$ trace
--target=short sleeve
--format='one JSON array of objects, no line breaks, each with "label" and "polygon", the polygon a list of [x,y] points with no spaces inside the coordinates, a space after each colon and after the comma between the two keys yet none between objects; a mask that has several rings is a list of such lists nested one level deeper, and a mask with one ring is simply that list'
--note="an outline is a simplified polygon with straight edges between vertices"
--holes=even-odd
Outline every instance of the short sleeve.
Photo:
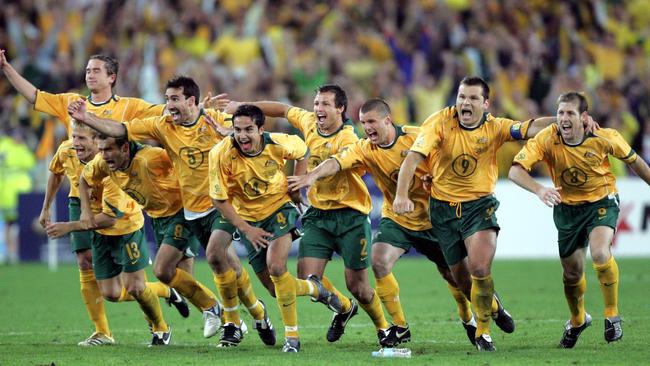
[{"label": "short sleeve", "polygon": [[544,141],[549,138],[549,134],[547,128],[541,132],[534,138],[529,140],[519,153],[515,157],[512,164],[518,164],[528,171],[530,171],[535,164],[540,161],[544,158],[545,151],[544,146]]},{"label": "short sleeve", "polygon": [[606,129],[608,137],[607,138],[610,144],[610,154],[627,164],[633,163],[638,157],[636,153],[620,134],[618,131],[611,129]]},{"label": "short sleeve", "polygon": [[339,164],[342,170],[358,167],[364,165],[362,147],[363,142],[362,140],[348,146],[348,148],[341,151],[333,156],[333,157]]},{"label": "short sleeve", "polygon": [[304,135],[309,128],[309,125],[315,121],[315,117],[314,113],[297,107],[292,107],[288,110],[286,118],[293,127],[299,129]]},{"label": "short sleeve", "polygon": [[123,123],[127,130],[127,135],[129,140],[134,141],[140,141],[152,139],[160,141],[159,130],[157,127],[157,123],[162,117],[149,117],[151,118],[139,119],[135,119],[128,121],[123,122]]}]

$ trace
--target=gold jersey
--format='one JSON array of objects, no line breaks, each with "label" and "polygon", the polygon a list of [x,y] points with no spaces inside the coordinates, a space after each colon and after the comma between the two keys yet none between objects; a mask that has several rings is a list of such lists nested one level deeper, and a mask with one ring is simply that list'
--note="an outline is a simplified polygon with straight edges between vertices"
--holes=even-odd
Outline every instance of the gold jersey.
[{"label": "gold jersey", "polygon": [[525,169],[529,171],[535,163],[543,160],[548,165],[554,185],[563,189],[559,192],[563,203],[572,205],[593,202],[616,193],[615,178],[611,172],[608,155],[612,155],[626,163],[632,163],[639,157],[635,152],[616,130],[607,128],[597,130],[592,134],[588,134],[579,145],[569,145],[565,143],[560,134],[557,124],[553,124],[540,132],[533,139],[529,140],[523,149],[516,155],[513,163],[521,165]]},{"label": "gold jersey", "polygon": [[[83,177],[91,188],[91,209],[94,214],[102,213],[117,219],[114,225],[105,229],[95,230],[98,234],[113,236],[125,235],[133,232],[143,227],[144,223],[144,217],[139,205],[123,191],[108,177],[94,181],[87,164],[82,173]],[[96,157],[102,158],[97,155]]]},{"label": "gold jersey", "polygon": [[384,198],[382,209],[382,217],[389,218],[405,228],[416,231],[422,231],[432,228],[429,217],[429,194],[421,185],[420,177],[427,174],[426,163],[422,162],[417,168],[415,176],[409,187],[409,197],[414,203],[414,210],[406,215],[397,215],[393,210],[392,206],[395,196],[399,171],[403,161],[420,131],[420,127],[408,126],[394,126],[396,133],[395,141],[389,146],[382,147],[373,144],[367,139],[360,140],[345,150],[333,156],[343,170],[361,166],[371,173],[378,187],[382,191]]},{"label": "gold jersey", "polygon": [[270,216],[286,203],[291,202],[288,192],[287,180],[284,171],[286,160],[301,160],[307,153],[307,146],[299,136],[277,133],[266,133],[262,135],[263,148],[259,154],[252,156],[242,152],[233,137],[225,139],[211,150],[209,155],[210,171],[210,196],[216,200],[229,200],[239,215],[246,221],[260,221]]},{"label": "gold jersey", "polygon": [[137,141],[153,139],[161,143],[171,159],[179,181],[183,205],[185,209],[196,212],[205,212],[213,208],[209,193],[209,171],[208,156],[211,149],[225,137],[218,133],[205,121],[204,114],[208,114],[218,123],[227,127],[232,127],[232,116],[216,110],[209,109],[201,111],[196,121],[187,125],[178,125],[173,123],[171,116],[166,116],[143,119],[137,119],[125,122],[129,139]]},{"label": "gold jersey", "polygon": [[68,113],[67,110],[69,104],[79,99],[85,98],[87,111],[92,113],[102,118],[107,118],[119,121],[125,121],[137,118],[145,118],[163,115],[165,104],[155,105],[151,104],[139,98],[121,97],[114,95],[108,100],[102,103],[94,103],[89,96],[84,96],[74,93],[68,93],[52,94],[38,90],[36,96],[36,100],[34,106],[34,110],[49,114],[59,119],[64,125],[69,136],[71,136],[71,118]]},{"label": "gold jersey", "polygon": [[428,117],[421,127],[421,131],[410,150],[429,157],[431,153],[431,173],[433,177],[431,196],[436,199],[451,202],[462,202],[475,200],[492,193],[498,178],[498,169],[496,159],[497,150],[506,142],[525,138],[531,121],[520,122],[504,118],[493,117],[490,113],[485,113],[479,125],[470,129],[461,125],[458,119],[456,108],[452,106],[439,111]]},{"label": "gold jersey", "polygon": [[[309,189],[308,196],[311,205],[319,209],[326,210],[345,208],[349,207],[365,214],[369,213],[371,209],[371,201],[369,193],[361,177],[364,173],[363,169],[353,169],[351,170],[343,170],[332,176],[319,180]],[[318,131],[315,114],[293,106],[287,113],[287,119],[293,126],[301,131],[311,154],[308,161],[308,171],[312,170],[325,160],[359,140],[354,131],[354,126],[347,120],[338,131],[330,135],[323,135]]]},{"label": "gold jersey", "polygon": [[49,165],[49,170],[55,174],[63,174],[69,179],[70,190],[68,196],[69,197],[79,198],[79,177],[83,168],[83,164],[77,157],[76,152],[72,144],[72,140],[66,140],[60,144]]},{"label": "gold jersey", "polygon": [[148,215],[153,218],[167,217],[176,214],[182,207],[180,188],[172,163],[165,150],[157,147],[146,146],[135,143],[130,143],[131,155],[131,161],[128,167],[123,170],[111,171],[104,159],[99,154],[87,165],[85,173],[90,175],[93,181],[98,181],[108,177],[143,208]]}]

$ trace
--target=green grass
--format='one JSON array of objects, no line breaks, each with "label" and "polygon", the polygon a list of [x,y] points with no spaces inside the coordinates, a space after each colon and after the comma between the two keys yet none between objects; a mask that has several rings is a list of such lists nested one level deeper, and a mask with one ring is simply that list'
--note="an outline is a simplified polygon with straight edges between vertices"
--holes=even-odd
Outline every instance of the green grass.
[{"label": "green grass", "polygon": [[[85,349],[75,344],[90,334],[92,329],[79,295],[78,271],[74,265],[64,265],[56,272],[51,272],[43,265],[25,265],[0,268],[0,365],[65,365],[86,364],[207,365],[298,364],[359,365],[373,363],[386,364],[400,362],[407,364],[564,364],[644,364],[649,361],[650,317],[647,299],[650,294],[650,274],[647,270],[648,259],[620,259],[620,309],[624,319],[625,336],[621,342],[607,345],[603,338],[603,306],[599,288],[593,271],[588,265],[586,302],[588,311],[594,316],[594,325],[583,333],[574,350],[556,349],[568,311],[563,294],[559,261],[496,261],[493,267],[495,283],[505,305],[518,322],[515,334],[507,335],[493,328],[493,338],[498,350],[492,354],[480,354],[471,347],[458,320],[454,303],[444,283],[431,264],[421,259],[407,259],[398,262],[395,273],[400,283],[403,306],[413,334],[413,342],[406,345],[413,351],[413,358],[397,360],[371,358],[371,351],[377,350],[374,327],[362,311],[350,323],[341,341],[330,345],[324,338],[332,314],[323,306],[301,297],[298,302],[302,344],[301,354],[284,355],[277,347],[264,347],[254,332],[247,335],[241,346],[235,349],[219,349],[215,347],[217,338],[203,339],[201,314],[193,308],[189,319],[182,319],[174,310],[163,305],[166,320],[173,328],[172,346],[152,349],[145,347],[150,337],[137,303],[106,304],[111,327],[118,344],[114,346]],[[282,339],[282,327],[275,301],[254,281],[256,292],[269,306],[272,320],[279,331],[278,338]],[[344,289],[341,261],[334,261],[328,267],[328,274],[339,288]],[[207,263],[199,262],[195,271],[199,279],[214,289]],[[250,316],[243,317],[250,323]]]}]

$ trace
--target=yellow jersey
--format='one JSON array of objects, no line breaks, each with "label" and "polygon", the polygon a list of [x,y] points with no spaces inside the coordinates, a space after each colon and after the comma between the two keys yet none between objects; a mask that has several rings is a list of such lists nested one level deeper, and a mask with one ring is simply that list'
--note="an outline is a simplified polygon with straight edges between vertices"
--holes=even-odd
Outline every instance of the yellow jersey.
[{"label": "yellow jersey", "polygon": [[71,118],[67,111],[68,105],[72,102],[82,98],[86,99],[86,110],[102,118],[107,118],[119,121],[125,121],[137,118],[145,118],[163,115],[165,104],[155,105],[151,104],[139,98],[121,97],[114,95],[108,100],[102,103],[94,103],[89,96],[84,96],[74,93],[67,93],[53,94],[37,90],[36,99],[34,105],[34,110],[46,113],[58,118],[64,125],[69,136],[71,136]]},{"label": "yellow jersey", "polygon": [[101,154],[97,154],[93,160],[87,164],[85,174],[89,174],[94,182],[109,177],[119,187],[139,204],[151,218],[156,218],[172,216],[182,209],[182,203],[179,184],[171,161],[164,149],[132,143],[130,143],[131,161],[128,167],[123,170],[111,171]]},{"label": "yellow jersey", "polygon": [[635,152],[616,130],[607,128],[600,129],[591,134],[587,134],[582,142],[577,145],[567,145],[562,138],[557,124],[553,124],[540,132],[533,139],[529,140],[523,149],[516,155],[513,163],[518,164],[529,171],[535,163],[544,160],[549,168],[554,185],[563,188],[560,192],[563,203],[571,205],[593,202],[616,193],[615,176],[610,172],[609,154],[628,164],[633,162],[639,157]]},{"label": "yellow jersey", "polygon": [[452,106],[435,113],[427,118],[421,127],[420,133],[410,150],[420,153],[425,157],[436,155],[435,159],[431,159],[431,173],[433,180],[431,191],[431,196],[436,199],[450,202],[462,202],[475,200],[493,193],[498,177],[498,169],[496,159],[496,152],[506,141],[525,139],[531,120],[521,122],[503,118],[493,117],[490,113],[485,113],[479,125],[470,129],[460,124],[456,108]]},{"label": "yellow jersey", "polygon": [[60,144],[49,165],[49,170],[55,174],[64,174],[69,181],[70,189],[68,196],[69,197],[79,198],[79,177],[83,169],[83,163],[78,158],[72,144],[72,140],[66,140]]},{"label": "yellow jersey", "polygon": [[[361,177],[364,173],[363,169],[353,169],[351,170],[343,170],[332,176],[317,181],[308,191],[308,197],[312,206],[319,209],[326,210],[345,208],[349,207],[365,214],[369,213],[371,209],[371,201],[369,193]],[[308,160],[308,171],[312,170],[323,161],[359,140],[354,131],[354,127],[350,121],[346,121],[339,130],[330,135],[323,135],[318,131],[315,114],[300,108],[292,107],[287,114],[288,121],[303,134],[311,155]]]},{"label": "yellow jersey", "polygon": [[225,137],[215,131],[204,119],[204,114],[208,114],[218,123],[227,127],[233,126],[231,115],[210,109],[201,111],[196,121],[187,125],[177,125],[172,122],[171,116],[166,116],[143,119],[135,119],[124,123],[128,132],[128,139],[136,141],[154,139],[161,143],[171,159],[179,181],[183,205],[185,209],[196,212],[205,212],[213,208],[212,202],[209,195],[209,171],[208,156],[211,149]]},{"label": "yellow jersey", "polygon": [[392,204],[395,198],[398,176],[401,165],[408,152],[420,131],[420,127],[410,126],[400,126],[394,125],[396,132],[396,138],[390,146],[380,146],[373,144],[367,139],[360,140],[345,150],[333,156],[339,164],[342,170],[350,169],[356,167],[361,166],[371,173],[378,187],[382,191],[384,198],[382,209],[382,217],[387,217],[409,230],[420,231],[432,228],[429,217],[429,194],[421,185],[420,177],[428,173],[425,161],[418,165],[415,176],[409,187],[409,197],[414,203],[414,210],[406,215],[398,215],[393,211]]},{"label": "yellow jersey", "polygon": [[265,132],[262,136],[263,149],[256,155],[252,156],[242,152],[233,137],[225,139],[211,150],[209,155],[210,171],[210,196],[216,200],[229,200],[239,215],[246,221],[260,221],[270,216],[286,203],[291,202],[288,192],[287,180],[284,171],[286,160],[299,160],[305,157],[307,153],[307,146],[298,136],[279,133],[269,133]]}]

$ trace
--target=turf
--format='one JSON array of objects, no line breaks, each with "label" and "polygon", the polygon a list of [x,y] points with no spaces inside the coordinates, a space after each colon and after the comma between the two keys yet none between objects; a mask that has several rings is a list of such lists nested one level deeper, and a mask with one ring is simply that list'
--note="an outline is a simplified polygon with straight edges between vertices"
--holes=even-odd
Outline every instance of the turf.
[{"label": "turf", "polygon": [[[152,349],[147,348],[150,336],[137,303],[106,304],[111,327],[118,344],[114,346],[86,349],[75,345],[90,334],[92,329],[79,295],[78,271],[74,265],[62,265],[57,272],[51,272],[43,265],[0,266],[0,365],[85,365],[89,364],[198,365],[214,364],[225,365],[289,365],[296,364],[359,365],[372,363],[389,364],[398,360],[371,358],[371,351],[377,350],[374,327],[363,311],[351,321],[342,340],[332,345],[324,339],[332,315],[323,305],[312,303],[306,298],[298,299],[299,321],[301,327],[302,353],[289,355],[280,353],[280,341],[276,347],[264,347],[253,330],[246,336],[241,346],[235,349],[219,349],[215,347],[217,338],[203,339],[202,334],[202,320],[199,312],[193,309],[189,319],[183,319],[163,302],[163,311],[168,322],[173,328],[172,346]],[[413,351],[413,358],[398,361],[407,364],[454,364],[489,365],[512,364],[646,364],[650,358],[647,346],[650,335],[650,320],[648,302],[650,291],[650,275],[647,271],[647,259],[618,259],[621,271],[620,310],[624,320],[625,337],[619,343],[607,344],[603,338],[603,305],[595,274],[588,264],[586,304],[594,319],[593,326],[585,331],[574,350],[556,349],[568,311],[563,295],[559,261],[496,261],[493,268],[496,287],[506,307],[518,322],[515,334],[507,335],[494,328],[492,333],[498,351],[491,354],[478,353],[471,347],[458,320],[454,303],[444,283],[430,263],[418,258],[406,258],[397,263],[395,273],[401,286],[401,297],[406,315],[412,330],[413,342],[406,345]],[[256,293],[269,304],[271,318],[279,332],[278,339],[282,340],[282,327],[276,303],[254,280]],[[344,289],[341,261],[334,261],[328,267],[327,273],[337,287]],[[206,262],[198,262],[195,271],[199,279],[214,289]],[[250,325],[250,318],[247,314],[244,318]],[[295,268],[295,262],[290,262],[290,268]]]}]

